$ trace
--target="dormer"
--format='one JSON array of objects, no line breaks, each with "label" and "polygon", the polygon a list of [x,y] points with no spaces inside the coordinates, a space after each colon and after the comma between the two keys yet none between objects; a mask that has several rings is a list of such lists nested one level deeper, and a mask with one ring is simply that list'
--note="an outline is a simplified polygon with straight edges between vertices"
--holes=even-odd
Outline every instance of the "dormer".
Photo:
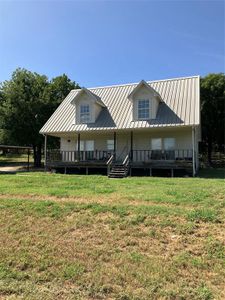
[{"label": "dormer", "polygon": [[104,103],[102,102],[100,97],[96,95],[87,89],[86,88],[82,88],[76,95],[71,102],[71,103],[75,105],[75,124],[84,124],[93,123],[95,122],[103,107],[105,107]]},{"label": "dormer", "polygon": [[133,119],[134,121],[143,120],[148,120],[155,119],[156,117],[159,103],[163,101],[162,100],[160,96],[146,81],[142,80],[134,89],[129,95],[128,98],[133,104]]}]

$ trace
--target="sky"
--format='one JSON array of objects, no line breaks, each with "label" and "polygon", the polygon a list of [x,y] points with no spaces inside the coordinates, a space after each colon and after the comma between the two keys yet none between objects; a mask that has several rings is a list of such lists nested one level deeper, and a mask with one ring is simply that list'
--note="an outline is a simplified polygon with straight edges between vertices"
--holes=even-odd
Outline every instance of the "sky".
[{"label": "sky", "polygon": [[47,75],[50,79],[64,73],[82,86],[90,87],[137,82],[141,80],[155,80],[187,76],[199,75],[204,76],[209,73],[224,72],[225,22],[225,1],[196,0],[158,1],[129,0],[99,1],[95,0],[79,1],[65,1],[61,0],[53,1],[12,1],[0,0],[0,82],[10,79],[13,71],[19,67]]}]

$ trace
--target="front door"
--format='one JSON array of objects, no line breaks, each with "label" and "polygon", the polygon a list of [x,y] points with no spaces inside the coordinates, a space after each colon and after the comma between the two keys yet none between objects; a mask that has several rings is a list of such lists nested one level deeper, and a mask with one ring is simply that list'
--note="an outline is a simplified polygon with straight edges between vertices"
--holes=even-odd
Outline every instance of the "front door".
[{"label": "front door", "polygon": [[122,162],[129,153],[130,149],[130,134],[128,131],[127,133],[117,134],[116,152],[116,159],[118,162]]}]

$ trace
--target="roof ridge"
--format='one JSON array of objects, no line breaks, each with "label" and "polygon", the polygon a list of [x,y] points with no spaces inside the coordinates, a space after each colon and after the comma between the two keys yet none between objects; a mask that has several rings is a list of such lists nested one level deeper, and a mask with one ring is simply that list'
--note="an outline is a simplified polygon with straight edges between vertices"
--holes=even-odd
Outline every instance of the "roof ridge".
[{"label": "roof ridge", "polygon": [[[149,84],[156,82],[169,81],[177,80],[181,80],[194,78],[198,78],[201,76],[199,75],[192,75],[194,76],[179,77],[164,79],[157,80],[153,80],[149,81],[147,80],[145,81]],[[129,83],[123,84],[117,84],[105,86],[90,87],[86,88],[89,90],[96,89],[108,88],[113,87],[119,87],[133,85],[137,85],[141,80],[138,82]],[[72,89],[75,90],[80,90],[78,89]]]}]

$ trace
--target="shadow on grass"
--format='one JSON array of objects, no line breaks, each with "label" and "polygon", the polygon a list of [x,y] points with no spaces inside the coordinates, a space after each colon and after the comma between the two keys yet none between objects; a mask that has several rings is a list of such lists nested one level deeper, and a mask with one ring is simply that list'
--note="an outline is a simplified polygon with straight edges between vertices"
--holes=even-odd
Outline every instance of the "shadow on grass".
[{"label": "shadow on grass", "polygon": [[206,169],[201,169],[199,172],[197,177],[202,178],[220,179],[225,179],[225,169],[223,168],[208,168]]}]

